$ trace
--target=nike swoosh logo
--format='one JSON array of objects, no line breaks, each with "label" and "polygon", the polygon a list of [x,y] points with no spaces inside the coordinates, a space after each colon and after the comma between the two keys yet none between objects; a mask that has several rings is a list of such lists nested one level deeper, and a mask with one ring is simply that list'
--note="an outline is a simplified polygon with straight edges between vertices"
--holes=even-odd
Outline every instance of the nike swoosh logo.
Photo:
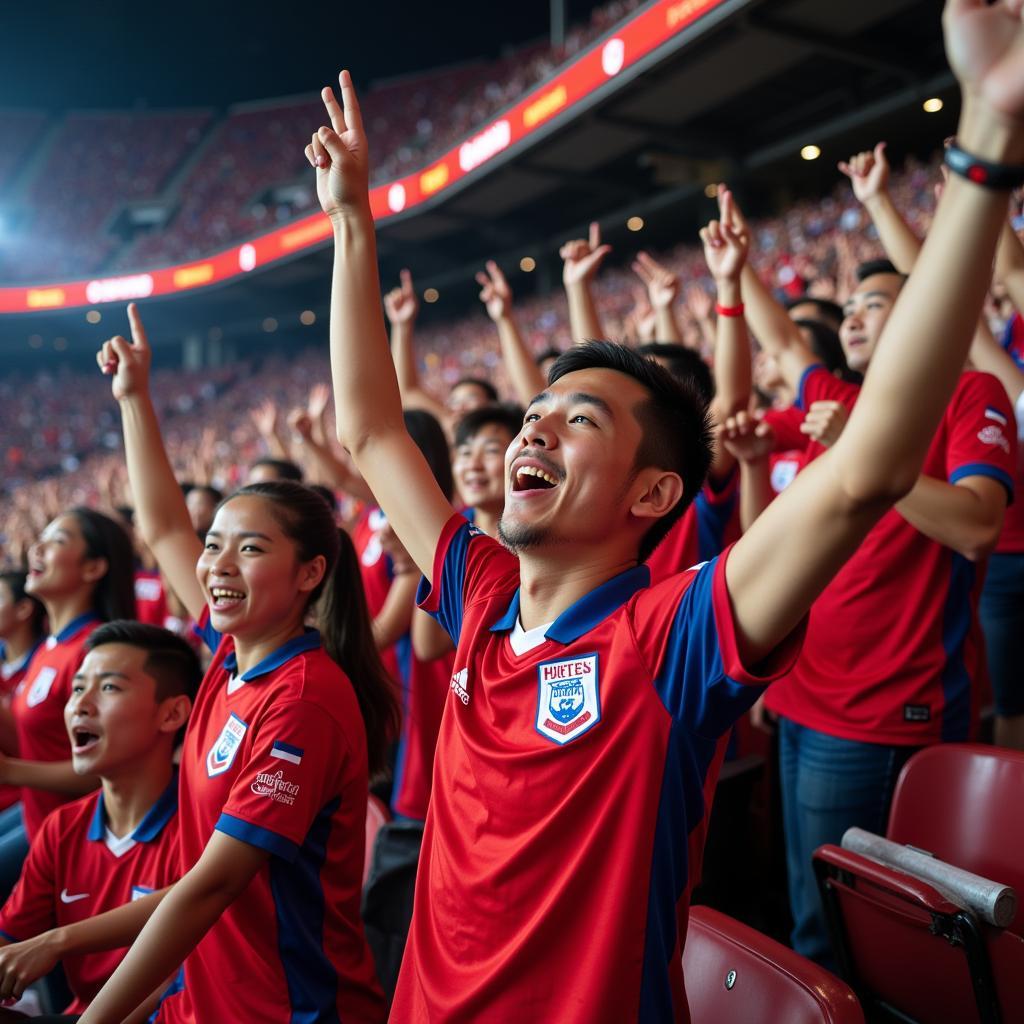
[{"label": "nike swoosh logo", "polygon": [[91,894],[87,893],[69,895],[66,888],[62,890],[60,895],[61,901],[66,904],[70,904],[86,898]]}]

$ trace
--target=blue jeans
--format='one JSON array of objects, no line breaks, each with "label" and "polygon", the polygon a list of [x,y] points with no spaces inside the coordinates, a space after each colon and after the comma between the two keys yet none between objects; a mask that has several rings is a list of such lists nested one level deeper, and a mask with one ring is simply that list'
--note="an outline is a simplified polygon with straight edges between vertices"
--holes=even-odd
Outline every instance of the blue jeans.
[{"label": "blue jeans", "polygon": [[1024,553],[1004,553],[991,555],[979,605],[979,616],[985,637],[987,658],[993,689],[996,714],[1004,718],[1024,714],[1024,676],[1020,667],[1024,664]]},{"label": "blue jeans", "polygon": [[812,853],[823,843],[839,844],[846,829],[856,826],[884,836],[895,781],[904,764],[918,748],[880,745],[842,739],[799,725],[781,716],[779,726],[780,785],[782,797],[790,904],[794,925],[790,943],[797,952],[833,970],[835,966],[812,864]]},{"label": "blue jeans", "polygon": [[28,855],[29,845],[23,823],[21,803],[17,803],[0,812],[0,902],[5,901],[19,878],[24,861]]}]

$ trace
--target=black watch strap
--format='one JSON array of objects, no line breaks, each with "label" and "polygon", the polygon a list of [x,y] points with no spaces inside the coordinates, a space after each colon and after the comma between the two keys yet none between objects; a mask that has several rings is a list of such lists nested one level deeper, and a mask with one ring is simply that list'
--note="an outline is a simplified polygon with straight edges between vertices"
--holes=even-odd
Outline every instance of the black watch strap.
[{"label": "black watch strap", "polygon": [[1016,166],[997,164],[979,158],[961,149],[955,143],[951,143],[945,149],[944,162],[952,172],[981,186],[998,191],[1010,191],[1024,184],[1024,166]]}]

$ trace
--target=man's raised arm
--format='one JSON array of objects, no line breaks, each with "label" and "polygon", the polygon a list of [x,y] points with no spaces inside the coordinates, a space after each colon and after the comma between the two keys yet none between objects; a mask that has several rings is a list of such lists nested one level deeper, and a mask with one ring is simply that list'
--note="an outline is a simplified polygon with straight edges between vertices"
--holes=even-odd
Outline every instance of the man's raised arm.
[{"label": "man's raised arm", "polygon": [[328,86],[322,94],[332,127],[319,127],[305,153],[316,170],[317,194],[324,212],[330,217],[334,231],[335,250],[330,317],[330,347],[338,439],[348,451],[409,554],[426,577],[431,578],[433,558],[443,527],[454,511],[436,483],[428,465],[405,429],[398,385],[388,345],[382,314],[374,229],[369,204],[367,142],[350,74],[344,70],[340,76],[342,106]]},{"label": "man's raised arm", "polygon": [[[859,399],[842,436],[830,450],[801,473],[737,543],[727,563],[727,581],[741,636],[742,653],[751,661],[764,656],[798,625],[813,601],[887,508],[914,486],[925,455],[962,370],[989,279],[992,258],[1006,211],[1008,193],[951,175],[927,240],[886,324]],[[1024,35],[1020,1],[947,0],[944,16],[947,55],[965,93],[958,143],[977,160],[1007,167],[1024,166]]]}]

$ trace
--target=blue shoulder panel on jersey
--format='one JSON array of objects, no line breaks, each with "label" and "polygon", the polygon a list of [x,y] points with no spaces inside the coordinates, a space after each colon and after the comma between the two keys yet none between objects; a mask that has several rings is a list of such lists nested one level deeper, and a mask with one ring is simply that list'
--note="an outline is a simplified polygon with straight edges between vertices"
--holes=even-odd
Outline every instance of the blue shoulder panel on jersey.
[{"label": "blue shoulder panel on jersey", "polygon": [[805,401],[805,391],[806,383],[810,374],[819,369],[824,370],[823,364],[819,363],[813,363],[805,368],[798,383],[796,398],[793,404],[796,408],[800,409],[806,412]]},{"label": "blue shoulder panel on jersey", "polygon": [[54,638],[58,644],[64,643],[71,639],[82,629],[90,623],[100,621],[100,617],[95,611],[89,611],[78,616],[66,625]]},{"label": "blue shoulder panel on jersey", "polygon": [[201,615],[200,619],[193,628],[195,633],[206,645],[212,653],[216,653],[221,641],[222,635],[212,625],[209,612],[207,607]]},{"label": "blue shoulder panel on jersey", "polygon": [[317,814],[293,864],[274,859],[270,864],[270,882],[277,918],[278,946],[289,994],[291,1024],[303,1024],[314,1021],[318,1024],[337,1024],[337,973],[324,949],[324,925],[326,902],[320,875],[326,857],[333,816],[341,801],[336,797]]},{"label": "blue shoulder panel on jersey", "polygon": [[448,543],[440,580],[434,580],[432,589],[425,579],[421,580],[416,597],[420,606],[436,588],[440,587],[437,611],[427,611],[440,623],[454,643],[458,646],[463,618],[464,585],[469,544],[473,535],[471,531],[475,529],[467,520],[455,530]]},{"label": "blue shoulder panel on jersey", "polygon": [[718,628],[713,603],[713,581],[720,560],[716,558],[700,568],[695,578],[683,595],[667,639],[666,647],[654,685],[667,711],[695,734],[714,739],[723,735],[763,692],[763,688],[737,682],[726,676],[719,646]]},{"label": "blue shoulder panel on jersey", "polygon": [[293,862],[300,852],[297,844],[283,836],[264,828],[244,821],[232,815],[222,812],[214,828],[240,841],[264,850],[287,862]]}]

